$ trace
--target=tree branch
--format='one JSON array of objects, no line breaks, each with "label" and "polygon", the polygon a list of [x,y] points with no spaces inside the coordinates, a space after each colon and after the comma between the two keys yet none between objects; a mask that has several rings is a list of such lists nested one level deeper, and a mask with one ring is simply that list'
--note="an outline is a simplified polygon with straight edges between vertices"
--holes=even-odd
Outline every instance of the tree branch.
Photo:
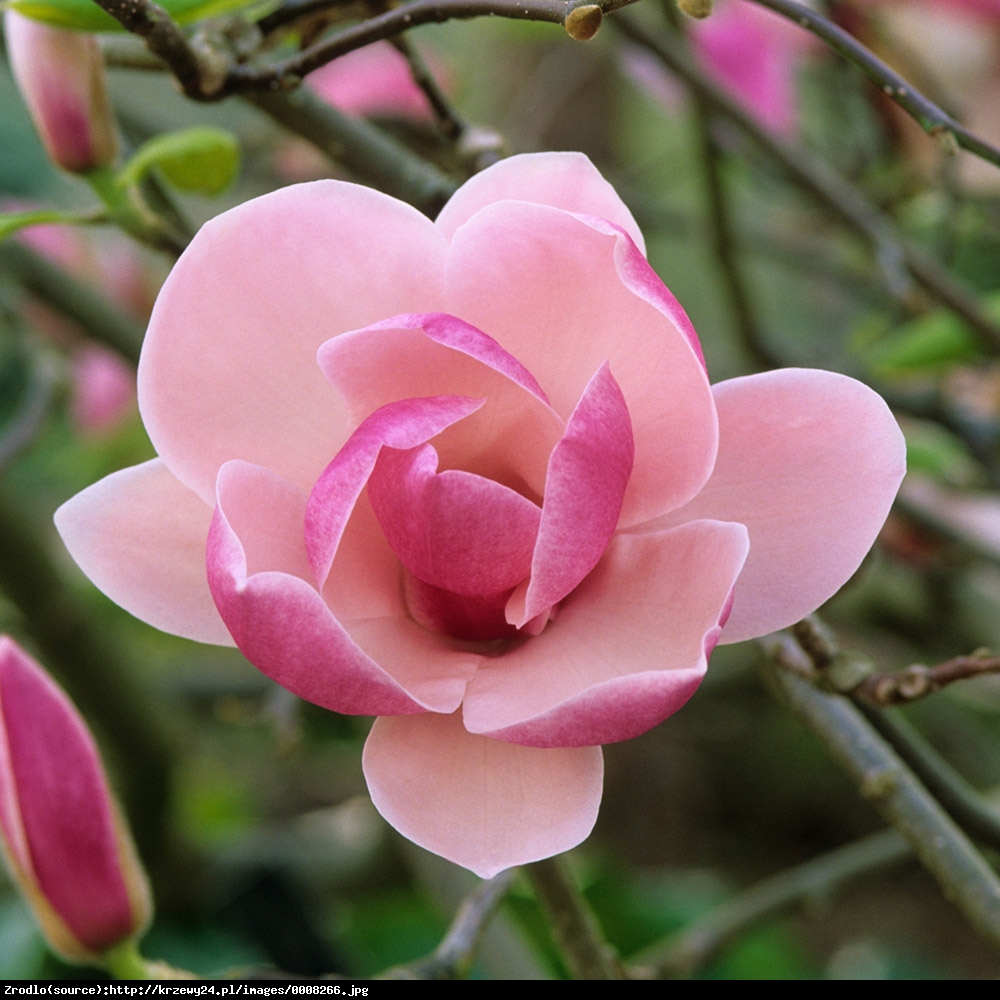
[{"label": "tree branch", "polygon": [[977,334],[984,345],[994,353],[1000,352],[1000,327],[985,316],[974,294],[961,282],[946,272],[927,254],[900,237],[893,222],[860,192],[823,162],[773,136],[715,85],[687,55],[677,39],[665,35],[654,38],[633,18],[624,13],[610,21],[617,30],[658,57],[663,64],[710,104],[714,112],[723,116],[780,167],[800,187],[811,195],[842,223],[870,243],[888,293],[910,312],[915,311],[914,283],[920,286],[962,318]]},{"label": "tree branch", "polygon": [[937,879],[947,897],[957,904],[972,925],[989,940],[1000,945],[1000,880],[961,830],[859,710],[844,697],[823,692],[814,685],[782,667],[786,659],[799,660],[805,653],[788,638],[777,636],[768,644],[773,664],[767,675],[783,698],[858,785],[862,794],[907,838],[924,867]]},{"label": "tree branch", "polygon": [[971,132],[936,104],[922,94],[850,34],[815,11],[794,0],[751,0],[796,23],[821,39],[831,48],[856,66],[881,89],[883,93],[910,115],[931,136],[950,134],[958,146],[996,166],[1000,166],[1000,150]]}]

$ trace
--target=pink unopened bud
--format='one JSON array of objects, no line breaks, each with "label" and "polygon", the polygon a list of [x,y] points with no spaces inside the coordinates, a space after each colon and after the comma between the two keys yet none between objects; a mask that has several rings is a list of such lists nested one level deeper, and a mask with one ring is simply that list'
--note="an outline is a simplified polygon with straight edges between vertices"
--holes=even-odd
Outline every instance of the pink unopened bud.
[{"label": "pink unopened bud", "polygon": [[114,162],[118,148],[114,122],[106,89],[103,61],[96,39],[92,35],[51,27],[7,9],[4,24],[8,56],[14,76],[50,158],[59,166],[70,172],[82,173]]},{"label": "pink unopened bud", "polygon": [[112,799],[93,737],[67,696],[32,658],[8,637],[0,637],[0,838],[11,872],[34,912],[51,946],[69,961],[93,963],[111,947],[138,934],[148,922],[151,906],[145,877],[117,807]]}]

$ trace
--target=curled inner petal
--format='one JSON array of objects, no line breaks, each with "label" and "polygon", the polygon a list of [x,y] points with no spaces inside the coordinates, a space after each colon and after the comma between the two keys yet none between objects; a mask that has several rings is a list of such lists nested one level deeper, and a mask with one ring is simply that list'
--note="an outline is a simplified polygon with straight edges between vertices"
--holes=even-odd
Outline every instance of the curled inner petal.
[{"label": "curled inner petal", "polygon": [[629,411],[621,391],[606,362],[591,379],[567,424],[566,431],[550,457],[540,528],[532,562],[531,581],[525,590],[516,591],[507,612],[508,620],[521,627],[569,594],[598,563],[615,531],[633,464],[634,448]]},{"label": "curled inner petal", "polygon": [[384,450],[369,481],[369,496],[386,538],[404,566],[422,581],[459,594],[473,596],[509,590],[528,575],[542,511],[536,505],[505,486],[479,476],[460,471],[437,472],[437,454],[430,444],[407,452]]}]

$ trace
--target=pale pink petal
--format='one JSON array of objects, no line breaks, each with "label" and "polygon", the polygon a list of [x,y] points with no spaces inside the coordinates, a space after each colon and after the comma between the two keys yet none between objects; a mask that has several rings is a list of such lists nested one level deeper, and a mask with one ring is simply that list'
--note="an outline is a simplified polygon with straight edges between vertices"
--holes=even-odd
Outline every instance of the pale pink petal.
[{"label": "pale pink petal", "polygon": [[509,621],[520,627],[563,599],[597,564],[615,531],[633,464],[633,442],[629,415],[623,396],[607,365],[603,365],[590,381],[567,424],[566,433],[551,454],[539,529],[531,567],[531,578],[522,603],[519,594],[508,610]]},{"label": "pale pink petal", "polygon": [[622,524],[635,524],[679,506],[694,496],[710,475],[717,441],[716,418],[708,381],[698,352],[668,306],[668,297],[632,243],[615,228],[539,205],[504,203],[483,210],[454,236],[448,267],[449,296],[452,311],[496,339],[533,373],[559,415],[569,417],[593,374],[606,361],[624,395],[632,423],[636,460],[622,510]]},{"label": "pale pink petal", "polygon": [[482,401],[463,397],[436,397],[421,399],[409,399],[387,404],[372,414],[360,425],[322,473],[312,490],[305,513],[305,542],[317,583],[321,587],[325,584],[347,522],[384,446],[401,449],[413,448],[434,437],[451,424],[466,417],[482,405]]},{"label": "pale pink petal", "polygon": [[179,482],[159,459],[109,475],[63,504],[55,513],[55,524],[70,554],[95,585],[111,599],[139,619],[169,633],[208,643],[231,645],[232,640],[215,607],[205,576],[205,545],[213,509]]},{"label": "pale pink petal", "polygon": [[[259,467],[236,461],[224,465],[219,475],[218,502],[209,535],[207,559],[209,584],[218,609],[242,653],[259,669],[299,697],[343,714],[388,714],[452,710],[460,703],[467,679],[480,657],[451,649],[447,641],[422,630],[410,620],[398,596],[393,604],[392,594],[378,594],[374,601],[390,603],[392,615],[344,628],[306,577],[311,575],[302,529],[307,499],[295,486]],[[362,646],[370,648],[382,658],[377,662]]]},{"label": "pale pink petal", "polygon": [[155,306],[139,367],[139,400],[145,425],[160,456],[177,477],[212,504],[217,471],[223,462],[238,457],[270,468],[307,490],[348,436],[343,402],[316,366],[316,349],[332,336],[404,311],[440,309],[444,241],[431,222],[408,206],[368,188],[332,181],[292,186],[234,208],[206,224],[173,269]]},{"label": "pale pink petal", "polygon": [[672,531],[617,535],[599,565],[562,605],[541,634],[497,658],[487,659],[470,683],[464,704],[465,725],[469,730],[531,746],[578,746],[604,744],[631,738],[653,727],[682,706],[700,683],[748,548],[747,531],[739,524],[705,521],[686,524]]},{"label": "pale pink petal", "polygon": [[664,520],[670,523],[705,517],[732,520],[745,524],[750,532],[750,554],[735,590],[733,609],[720,641],[729,643],[756,637],[796,622],[826,601],[853,575],[874,542],[886,518],[905,471],[905,442],[885,402],[867,386],[843,375],[815,370],[786,369],[722,382],[714,388],[720,420],[720,447],[714,475],[702,493],[684,508]]},{"label": "pale pink petal", "polygon": [[458,470],[437,473],[437,454],[430,445],[404,452],[392,450],[382,454],[368,483],[369,498],[389,543],[405,567],[419,579],[434,586],[463,595],[485,595],[511,588],[527,577],[542,513],[535,504],[496,482]]},{"label": "pale pink petal", "polygon": [[460,468],[542,497],[549,454],[561,435],[565,424],[549,407],[544,393],[531,373],[492,338],[462,320],[446,314],[413,314],[393,317],[362,330],[347,333],[323,345],[318,354],[319,365],[346,400],[351,417],[357,424],[379,407],[400,399],[458,395],[485,399],[484,407],[445,433],[435,446],[449,467]]},{"label": "pale pink petal", "polygon": [[[123,852],[114,808],[96,746],[81,718],[65,695],[43,670],[8,638],[0,638],[0,825],[10,859],[29,902],[38,909],[39,919],[57,947],[79,960],[81,953],[95,955],[136,932],[149,916],[145,894],[132,895],[130,879],[142,880],[142,876],[125,869],[134,862],[130,853]],[[58,920],[53,922],[46,908],[53,910]]]},{"label": "pale pink petal", "polygon": [[572,213],[581,213],[604,218],[628,232],[640,249],[644,249],[643,237],[631,213],[614,190],[585,155],[573,152],[550,152],[512,156],[502,160],[468,180],[443,208],[436,222],[440,230],[449,238],[481,209],[494,203],[509,200],[546,205]]},{"label": "pale pink petal", "polygon": [[495,741],[466,732],[458,715],[427,715],[376,719],[364,750],[363,765],[373,803],[385,819],[404,836],[428,850],[488,878],[505,869],[555,855],[576,846],[588,836],[595,822],[602,792],[603,762],[599,747],[539,749]]}]

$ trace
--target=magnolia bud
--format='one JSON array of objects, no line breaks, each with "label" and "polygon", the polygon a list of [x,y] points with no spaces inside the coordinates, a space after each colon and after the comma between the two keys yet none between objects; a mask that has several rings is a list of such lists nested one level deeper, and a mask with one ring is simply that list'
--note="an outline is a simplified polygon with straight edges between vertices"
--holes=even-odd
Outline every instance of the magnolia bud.
[{"label": "magnolia bud", "polygon": [[96,39],[89,34],[56,28],[33,20],[8,9],[4,24],[8,56],[14,76],[51,161],[67,171],[80,173],[111,164],[117,156],[118,146],[113,117],[106,89],[103,61]]},{"label": "magnolia bud", "polygon": [[115,945],[136,936],[148,923],[151,907],[147,883],[129,835],[109,790],[94,739],[69,699],[41,667],[8,637],[0,637],[0,843],[11,871],[53,949],[72,962],[99,963],[101,955]]}]

